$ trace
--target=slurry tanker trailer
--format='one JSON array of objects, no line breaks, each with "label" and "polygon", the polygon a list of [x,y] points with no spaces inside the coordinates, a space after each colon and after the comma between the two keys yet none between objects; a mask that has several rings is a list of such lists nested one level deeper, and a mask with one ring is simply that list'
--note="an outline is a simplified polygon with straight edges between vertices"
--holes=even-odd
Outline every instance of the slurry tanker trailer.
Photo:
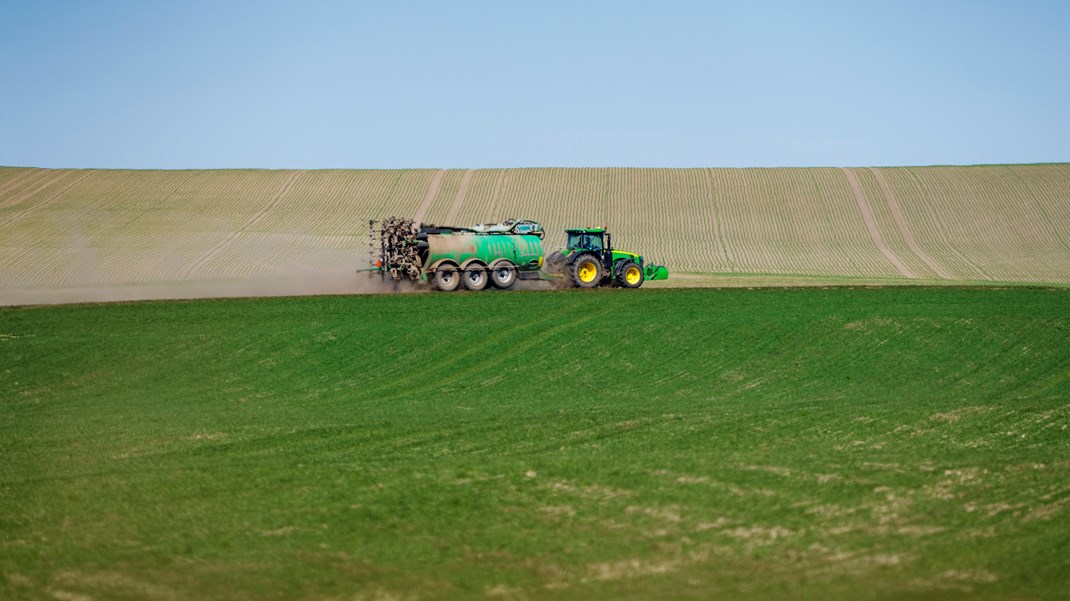
[{"label": "slurry tanker trailer", "polygon": [[612,248],[612,235],[604,228],[579,228],[566,230],[567,242],[564,248],[544,256],[542,240],[544,233],[541,224],[528,220],[510,220],[495,224],[482,224],[466,227],[423,225],[404,218],[389,217],[382,220],[369,222],[369,256],[373,257],[371,271],[396,281],[406,280],[428,282],[441,291],[453,291],[463,285],[465,289],[476,291],[492,286],[501,289],[511,288],[518,279],[562,281],[578,287],[618,286],[638,289],[646,280],[663,280],[669,278],[666,267],[647,263],[641,255]]}]

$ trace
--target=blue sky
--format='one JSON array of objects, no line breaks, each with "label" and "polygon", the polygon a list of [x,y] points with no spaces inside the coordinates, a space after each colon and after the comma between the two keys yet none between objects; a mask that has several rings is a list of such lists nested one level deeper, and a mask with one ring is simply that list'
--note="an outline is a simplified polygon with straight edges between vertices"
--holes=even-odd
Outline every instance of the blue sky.
[{"label": "blue sky", "polygon": [[486,1],[120,2],[2,1],[0,14],[0,165],[119,168],[257,168],[730,167],[915,165],[1070,161],[1070,2],[903,1],[891,2]]}]

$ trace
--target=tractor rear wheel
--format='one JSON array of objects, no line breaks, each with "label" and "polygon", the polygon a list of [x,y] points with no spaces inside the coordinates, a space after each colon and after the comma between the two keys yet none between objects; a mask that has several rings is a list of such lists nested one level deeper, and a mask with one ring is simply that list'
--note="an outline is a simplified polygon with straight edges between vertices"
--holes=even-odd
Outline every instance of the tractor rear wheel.
[{"label": "tractor rear wheel", "polygon": [[488,284],[488,279],[487,270],[481,265],[470,265],[463,273],[462,280],[465,288],[472,291],[480,291],[486,288]]},{"label": "tractor rear wheel", "polygon": [[438,267],[434,273],[434,284],[439,290],[447,292],[456,290],[460,283],[460,279],[457,268],[452,265],[444,265]]},{"label": "tractor rear wheel", "polygon": [[639,288],[643,283],[645,278],[643,271],[635,261],[628,261],[621,266],[618,272],[617,281],[620,286],[628,288]]},{"label": "tractor rear wheel", "polygon": [[583,254],[576,258],[572,263],[570,269],[570,274],[575,285],[582,288],[590,288],[597,287],[601,282],[603,275],[603,267],[598,258],[590,254]]},{"label": "tractor rear wheel", "polygon": [[490,282],[495,287],[499,289],[507,289],[513,286],[518,276],[517,271],[517,267],[508,261],[502,261],[494,266],[491,270]]}]

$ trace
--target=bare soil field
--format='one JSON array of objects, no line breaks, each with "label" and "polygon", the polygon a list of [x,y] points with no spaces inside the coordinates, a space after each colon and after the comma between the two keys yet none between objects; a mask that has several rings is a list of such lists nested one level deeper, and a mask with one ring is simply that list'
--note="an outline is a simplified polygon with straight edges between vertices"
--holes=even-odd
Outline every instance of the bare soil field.
[{"label": "bare soil field", "polygon": [[548,249],[561,245],[565,226],[608,225],[617,244],[668,266],[674,276],[664,286],[731,285],[977,283],[1070,284],[1070,164],[945,167],[751,169],[220,170],[152,171],[0,168],[0,305],[135,299],[374,292],[383,290],[355,271],[367,265],[367,221],[398,213],[433,223],[467,224],[515,217],[537,219],[546,227]]}]

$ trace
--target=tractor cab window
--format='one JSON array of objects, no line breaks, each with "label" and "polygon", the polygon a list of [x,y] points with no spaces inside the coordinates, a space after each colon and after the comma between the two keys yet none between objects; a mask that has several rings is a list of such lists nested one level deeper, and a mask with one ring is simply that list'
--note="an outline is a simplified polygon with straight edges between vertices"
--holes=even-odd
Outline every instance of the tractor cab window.
[{"label": "tractor cab window", "polygon": [[568,234],[567,247],[573,249],[579,248],[593,250],[603,250],[602,236],[598,234],[594,234],[577,232]]}]

